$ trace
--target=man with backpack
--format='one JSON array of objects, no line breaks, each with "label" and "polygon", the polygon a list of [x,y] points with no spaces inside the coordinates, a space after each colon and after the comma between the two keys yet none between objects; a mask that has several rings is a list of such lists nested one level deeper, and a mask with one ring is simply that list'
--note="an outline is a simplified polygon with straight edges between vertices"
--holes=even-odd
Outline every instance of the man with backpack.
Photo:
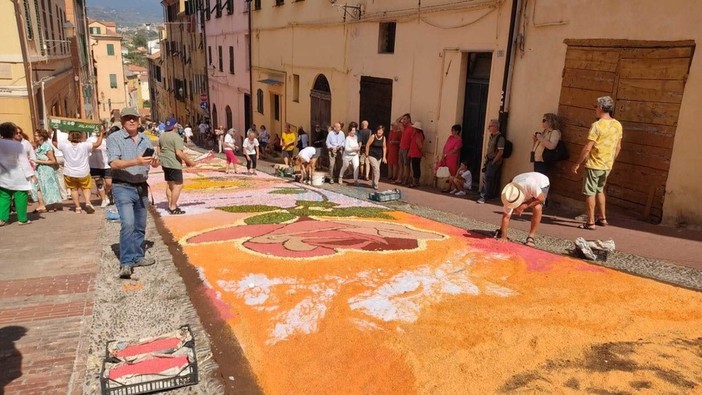
[{"label": "man with backpack", "polygon": [[488,130],[490,133],[485,160],[482,170],[483,174],[483,182],[480,191],[480,197],[476,202],[480,204],[484,204],[486,200],[492,199],[497,196],[498,180],[505,152],[506,140],[499,130],[499,122],[496,118],[489,121]]}]

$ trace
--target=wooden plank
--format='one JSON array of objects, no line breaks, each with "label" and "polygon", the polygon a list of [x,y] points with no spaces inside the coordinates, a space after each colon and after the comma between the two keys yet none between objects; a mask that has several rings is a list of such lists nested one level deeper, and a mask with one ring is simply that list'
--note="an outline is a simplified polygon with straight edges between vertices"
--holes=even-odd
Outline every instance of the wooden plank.
[{"label": "wooden plank", "polygon": [[672,103],[682,103],[685,81],[683,80],[660,80],[638,79],[620,79],[618,85],[618,90],[617,99],[625,99],[637,101],[659,102]]},{"label": "wooden plank", "polygon": [[603,91],[591,90],[576,88],[563,87],[560,94],[559,104],[564,105],[592,110],[594,106],[597,102],[597,98],[600,97],[610,95],[612,91]]},{"label": "wooden plank", "polygon": [[600,62],[589,60],[574,59],[570,59],[566,58],[565,63],[565,69],[576,69],[591,70],[607,72],[615,72],[617,68],[617,63]]},{"label": "wooden plank", "polygon": [[655,48],[678,47],[695,47],[695,40],[663,41],[638,40],[616,39],[564,39],[564,43],[569,46],[589,48],[587,47],[631,48]]},{"label": "wooden plank", "polygon": [[591,125],[596,119],[594,108],[587,109],[563,105],[559,105],[558,113],[561,118],[563,123],[566,124],[585,128],[589,129]]},{"label": "wooden plank", "polygon": [[568,47],[566,55],[566,60],[574,60],[598,63],[610,63],[615,65],[619,62],[620,56],[620,50],[606,50],[598,49],[580,48]]},{"label": "wooden plank", "polygon": [[664,103],[644,102],[625,100],[616,100],[615,105],[616,109],[614,114],[615,118],[621,121],[627,121],[660,125],[676,126],[680,108],[680,104],[674,103]]},{"label": "wooden plank", "polygon": [[589,89],[598,91],[611,92],[613,91],[615,78],[615,74],[611,72],[607,72],[591,70],[575,69],[565,69],[563,79],[562,86],[567,87]]},{"label": "wooden plank", "polygon": [[621,67],[620,78],[625,79],[654,79],[677,80],[684,80],[689,72],[690,62],[690,58],[671,58],[669,59],[621,59]]},{"label": "wooden plank", "polygon": [[667,158],[642,154],[633,150],[626,150],[622,149],[617,159],[616,163],[622,164],[624,163],[642,167],[662,170],[667,171],[670,167],[670,158]]},{"label": "wooden plank", "polygon": [[691,58],[693,53],[693,47],[686,46],[684,47],[652,48],[625,48],[621,50],[621,57],[626,58]]}]

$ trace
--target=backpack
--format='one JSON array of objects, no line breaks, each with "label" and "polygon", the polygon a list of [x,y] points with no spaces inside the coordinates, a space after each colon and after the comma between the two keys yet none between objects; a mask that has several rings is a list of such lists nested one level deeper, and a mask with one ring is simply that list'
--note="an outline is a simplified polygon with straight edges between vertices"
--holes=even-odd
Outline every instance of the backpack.
[{"label": "backpack", "polygon": [[552,150],[548,149],[544,149],[542,156],[544,162],[554,162],[569,159],[569,153],[565,144],[560,138],[556,147]]},{"label": "backpack", "polygon": [[503,154],[502,158],[508,158],[512,155],[513,149],[513,145],[511,141],[506,139],[505,135],[500,134],[500,137],[504,139],[504,145]]}]

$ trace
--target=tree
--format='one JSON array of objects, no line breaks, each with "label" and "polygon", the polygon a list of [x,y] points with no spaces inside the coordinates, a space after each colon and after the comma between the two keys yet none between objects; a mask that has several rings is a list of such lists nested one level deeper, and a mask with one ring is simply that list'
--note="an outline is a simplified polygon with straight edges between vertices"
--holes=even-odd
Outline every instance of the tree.
[{"label": "tree", "polygon": [[146,47],[147,45],[147,37],[145,33],[141,31],[140,31],[136,33],[132,39],[132,44],[134,48],[142,47]]}]

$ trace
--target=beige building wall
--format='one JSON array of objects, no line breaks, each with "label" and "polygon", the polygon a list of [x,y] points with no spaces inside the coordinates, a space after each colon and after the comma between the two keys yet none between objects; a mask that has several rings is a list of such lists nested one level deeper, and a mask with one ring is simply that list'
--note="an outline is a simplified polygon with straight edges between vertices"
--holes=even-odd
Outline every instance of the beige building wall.
[{"label": "beige building wall", "polygon": [[[254,124],[265,125],[271,133],[280,134],[285,122],[310,131],[310,92],[317,77],[322,74],[328,79],[331,89],[331,120],[348,122],[350,115],[348,111],[348,63],[346,37],[347,28],[343,23],[337,11],[327,3],[307,2],[296,2],[277,7],[269,7],[265,5],[259,10],[253,10],[253,33],[252,56]],[[277,121],[274,116],[274,94],[281,97],[280,116]],[[294,75],[299,75],[299,101],[293,101]],[[258,112],[258,89],[263,93],[263,112]]]},{"label": "beige building wall", "polygon": [[[263,91],[263,114],[255,110],[255,124],[273,125],[272,132],[278,133],[286,122],[310,130],[310,91],[318,75],[323,74],[330,83],[332,100],[331,121],[359,121],[361,77],[365,76],[392,79],[392,121],[407,111],[423,124],[426,137],[424,150],[422,183],[429,184],[433,178],[432,171],[437,154],[443,147],[453,124],[462,122],[468,52],[488,52],[493,53],[486,119],[498,117],[509,29],[511,2],[485,0],[459,4],[440,0],[423,1],[421,9],[402,0],[386,0],[381,2],[367,2],[358,10],[341,5],[331,6],[327,3],[297,2],[253,11],[254,110],[257,104],[257,89]],[[381,22],[396,22],[395,50],[393,54],[378,53],[379,27]],[[273,118],[271,96],[276,94],[283,96],[281,120],[277,121]],[[299,75],[299,89],[294,86],[295,75]],[[276,85],[266,84],[265,80],[281,81]],[[293,100],[297,90],[299,101]]]},{"label": "beige building wall", "polygon": [[[110,119],[112,112],[128,106],[128,102],[125,93],[125,78],[122,57],[122,36],[117,33],[113,22],[90,21],[89,26],[92,52],[96,73],[97,86],[98,114],[100,119]],[[115,50],[108,53],[108,45],[112,45]],[[100,34],[96,33],[94,29],[100,29]]]},{"label": "beige building wall", "polygon": [[[484,52],[492,53],[492,61],[485,119],[498,118],[510,23],[511,2],[489,1],[477,1],[461,4],[439,0],[423,1],[421,14],[417,8],[408,8],[406,2],[399,0],[369,3],[365,8],[365,14],[359,22],[349,25],[349,83],[348,112],[352,120],[359,117],[359,89],[362,75],[393,80],[392,111],[392,122],[406,112],[411,113],[413,121],[421,121],[425,133],[424,156],[422,160],[422,183],[429,184],[433,181],[433,169],[454,124],[463,124],[465,87],[469,53]],[[394,54],[379,53],[378,46],[381,22],[396,22],[396,37]],[[488,141],[485,136],[482,150]]]},{"label": "beige building wall", "polygon": [[[539,128],[542,114],[548,112],[557,112],[567,47],[563,39],[619,39],[660,41],[693,40],[699,44],[702,40],[701,18],[702,3],[684,0],[671,0],[664,2],[649,0],[632,0],[624,2],[597,0],[583,1],[552,0],[548,1],[527,1],[523,49],[516,56],[509,127],[509,135],[514,144],[515,152],[504,168],[503,181],[517,174],[532,169],[528,159],[532,132]],[[673,225],[682,223],[695,226],[702,226],[702,185],[699,174],[700,156],[702,149],[702,135],[699,131],[699,110],[702,106],[702,57],[694,53],[682,99],[663,205],[663,223]],[[571,152],[571,158],[579,153]]]},{"label": "beige building wall", "polygon": [[63,1],[54,3],[51,12],[47,14],[47,24],[44,23],[41,2],[36,9],[34,2],[21,2],[15,3],[9,1],[0,3],[0,30],[4,38],[0,42],[0,118],[17,123],[30,134],[35,128],[44,127],[44,118],[50,115],[67,116],[76,116],[79,106],[73,74],[70,43],[64,30],[66,15]]}]

